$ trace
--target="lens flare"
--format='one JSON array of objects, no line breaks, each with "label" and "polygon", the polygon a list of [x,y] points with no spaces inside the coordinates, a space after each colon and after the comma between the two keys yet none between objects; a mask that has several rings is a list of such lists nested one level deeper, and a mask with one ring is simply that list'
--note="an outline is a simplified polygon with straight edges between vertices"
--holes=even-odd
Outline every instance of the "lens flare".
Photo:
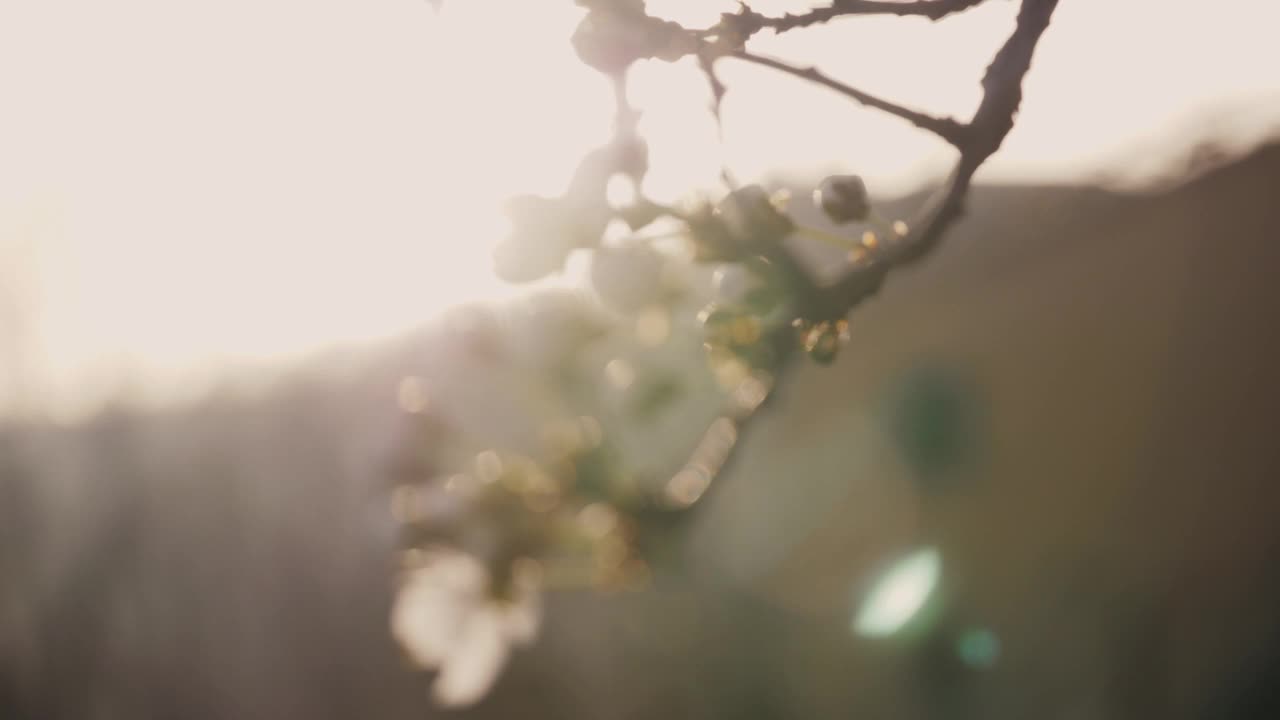
[{"label": "lens flare", "polygon": [[938,584],[941,573],[941,556],[935,548],[925,548],[914,552],[893,564],[876,582],[866,596],[853,621],[853,629],[857,634],[868,637],[888,637],[900,631],[923,610]]}]

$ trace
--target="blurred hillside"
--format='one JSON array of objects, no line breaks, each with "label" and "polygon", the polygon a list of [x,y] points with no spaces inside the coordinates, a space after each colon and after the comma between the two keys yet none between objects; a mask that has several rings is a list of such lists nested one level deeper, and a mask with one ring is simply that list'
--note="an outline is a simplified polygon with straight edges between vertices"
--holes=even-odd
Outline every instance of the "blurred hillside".
[{"label": "blurred hillside", "polygon": [[[556,595],[540,644],[521,655],[473,717],[653,717],[1146,718],[1275,717],[1249,685],[1272,689],[1280,604],[1277,575],[1280,451],[1270,436],[1280,396],[1280,329],[1275,322],[1280,146],[1271,146],[1156,195],[1054,187],[978,187],[968,215],[934,257],[896,277],[852,318],[853,342],[834,368],[799,367],[749,434],[743,454],[688,532],[687,554],[647,592],[609,597]],[[383,475],[396,443],[412,436],[394,406],[396,383],[409,373],[449,387],[452,406],[475,414],[461,423],[496,425],[503,405],[483,333],[445,324],[376,353],[341,354],[250,387],[232,382],[199,405],[162,413],[108,412],[77,428],[10,423],[0,435],[0,718],[408,718],[430,716],[425,685],[401,660],[385,629],[395,551]],[[855,592],[887,557],[923,543],[939,547],[945,560],[942,603],[931,633],[875,643],[848,633]],[[1001,640],[995,665],[977,670],[956,661],[951,641],[970,626],[988,628]],[[900,417],[940,411],[922,451]]]}]

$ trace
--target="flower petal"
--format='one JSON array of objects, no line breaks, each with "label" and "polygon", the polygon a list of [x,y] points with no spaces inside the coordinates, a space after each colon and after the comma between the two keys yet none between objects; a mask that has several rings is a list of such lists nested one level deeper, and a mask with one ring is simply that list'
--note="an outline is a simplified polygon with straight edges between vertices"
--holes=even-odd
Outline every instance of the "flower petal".
[{"label": "flower petal", "polygon": [[605,305],[620,312],[633,313],[647,305],[659,300],[662,293],[662,276],[667,262],[661,253],[644,244],[633,244],[617,247],[600,247],[593,252],[590,269],[590,279],[596,294]]},{"label": "flower petal", "polygon": [[391,632],[419,665],[430,668],[440,666],[454,650],[466,617],[484,600],[488,579],[485,568],[471,556],[452,550],[443,550],[430,553],[424,564],[409,575],[394,601],[391,616]]},{"label": "flower petal", "polygon": [[502,616],[503,629],[510,643],[524,645],[532,642],[536,635],[541,622],[543,611],[541,584],[542,571],[539,565],[534,561],[517,562],[513,569],[512,588],[512,597],[498,606]]},{"label": "flower petal", "polygon": [[438,547],[428,550],[425,561],[418,572],[428,573],[436,582],[461,594],[468,595],[478,599],[485,596],[490,581],[487,567],[471,554],[451,548]]},{"label": "flower petal", "polygon": [[473,704],[482,698],[493,684],[509,652],[500,611],[495,606],[486,605],[469,614],[460,629],[454,649],[442,665],[433,687],[433,697],[439,704],[449,707],[459,707]]},{"label": "flower petal", "polygon": [[515,602],[503,608],[503,627],[507,637],[513,644],[524,645],[532,642],[535,638],[542,618],[542,605],[540,596],[534,595],[521,602]]}]

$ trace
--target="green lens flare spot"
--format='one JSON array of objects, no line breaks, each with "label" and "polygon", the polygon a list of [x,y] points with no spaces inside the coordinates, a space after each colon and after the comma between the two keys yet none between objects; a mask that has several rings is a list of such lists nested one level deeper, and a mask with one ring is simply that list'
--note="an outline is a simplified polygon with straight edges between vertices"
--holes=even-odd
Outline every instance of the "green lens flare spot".
[{"label": "green lens flare spot", "polygon": [[956,650],[962,662],[969,667],[977,669],[986,669],[991,667],[998,661],[1001,649],[999,639],[992,631],[982,628],[969,630],[962,634],[957,643]]}]

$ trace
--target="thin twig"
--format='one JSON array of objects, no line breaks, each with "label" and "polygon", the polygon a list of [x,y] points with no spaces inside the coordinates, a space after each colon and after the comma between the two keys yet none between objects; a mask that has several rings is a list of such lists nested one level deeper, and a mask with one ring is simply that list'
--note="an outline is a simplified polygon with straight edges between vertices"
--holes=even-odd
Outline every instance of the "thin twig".
[{"label": "thin twig", "polygon": [[803,68],[794,66],[782,61],[744,51],[734,52],[730,57],[771,68],[832,89],[868,107],[877,109],[903,119],[927,131],[934,133],[959,149],[968,140],[965,126],[953,119],[934,116],[905,107],[862,91],[832,78],[813,67]]},{"label": "thin twig", "polygon": [[716,72],[714,66],[714,60],[708,53],[699,53],[697,57],[699,66],[707,80],[712,94],[712,102],[711,107],[719,132],[721,123],[721,108],[724,96],[726,92],[726,87]]},{"label": "thin twig", "polygon": [[[727,89],[717,73],[714,64],[714,58],[709,52],[699,52],[697,56],[699,66],[708,82],[712,95],[711,109],[713,114],[720,148],[723,153],[724,133],[721,110]],[[721,158],[721,180],[731,190],[737,188],[737,183]]]},{"label": "thin twig", "polygon": [[[778,33],[825,23],[841,17],[864,15],[889,15],[925,17],[934,21],[985,2],[985,0],[917,0],[913,2],[887,2],[879,0],[835,0],[831,6],[796,14],[789,14],[778,17],[764,16],[745,6],[737,13],[726,16],[735,31],[745,36],[749,36],[768,28]],[[707,33],[715,34],[723,30],[712,28]]]}]

